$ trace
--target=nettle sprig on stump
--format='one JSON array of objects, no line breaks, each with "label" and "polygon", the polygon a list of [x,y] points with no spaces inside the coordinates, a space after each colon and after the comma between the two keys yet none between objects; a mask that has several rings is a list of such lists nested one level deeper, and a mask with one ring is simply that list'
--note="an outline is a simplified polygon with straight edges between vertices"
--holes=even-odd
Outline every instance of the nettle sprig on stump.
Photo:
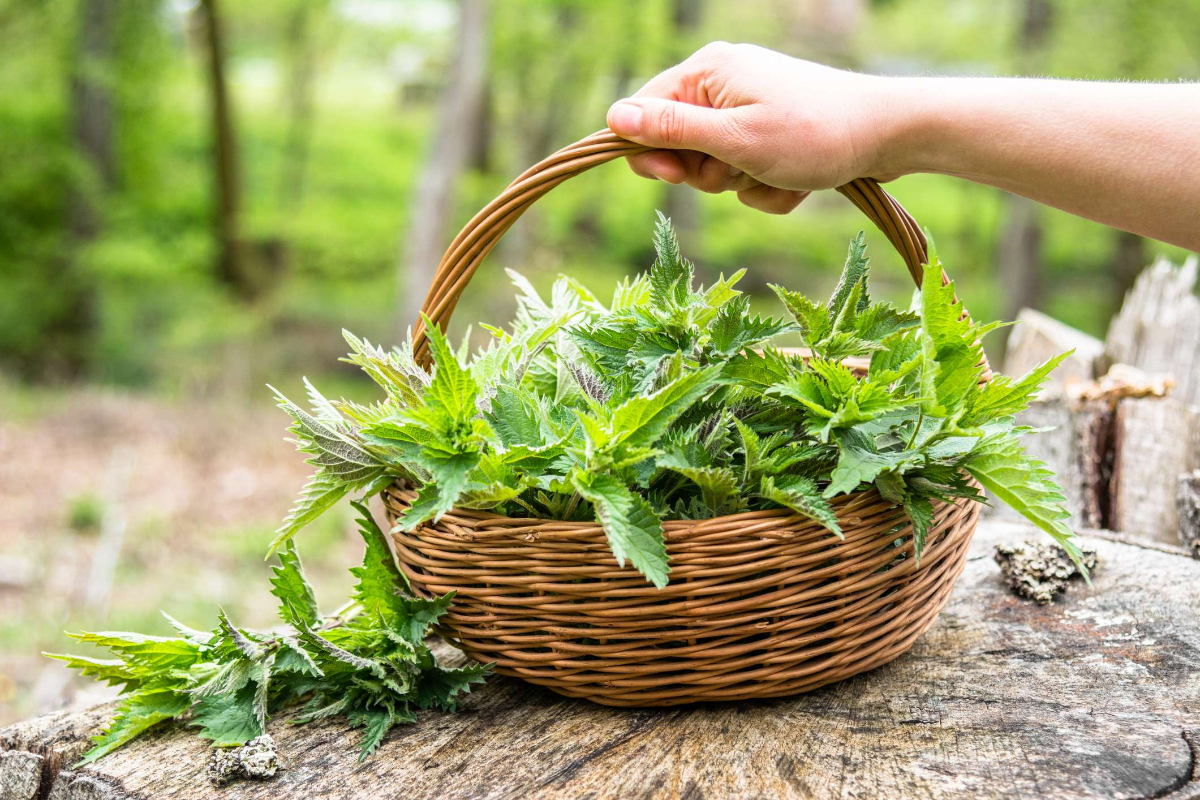
[{"label": "nettle sprig on stump", "polygon": [[455,710],[459,696],[484,679],[490,667],[478,663],[454,670],[441,666],[424,641],[430,626],[448,608],[453,594],[430,600],[400,594],[404,582],[383,534],[362,504],[355,504],[366,549],[362,566],[350,570],[358,578],[350,605],[335,615],[321,615],[293,542],[281,551],[271,582],[285,628],[270,633],[240,629],[221,611],[213,631],[198,631],[166,616],[179,635],[167,638],[124,632],[79,633],[72,638],[112,650],[114,660],[46,653],[88,676],[123,688],[115,717],[79,763],[89,764],[166,720],[184,718],[199,729],[198,735],[220,747],[239,746],[266,732],[269,715],[284,707],[303,704],[293,723],[338,716],[365,730],[361,745],[362,758],[374,751],[392,726],[415,722],[417,709]]},{"label": "nettle sprig on stump", "polygon": [[[1060,491],[1044,465],[1026,454],[1019,439],[1032,431],[1013,422],[1066,353],[1015,380],[998,375],[983,385],[982,337],[1000,324],[977,325],[965,315],[934,254],[912,311],[871,300],[868,288],[869,263],[862,233],[852,241],[840,282],[825,303],[773,286],[789,317],[778,319],[751,314],[749,299],[734,288],[744,272],[699,288],[669,221],[660,215],[653,237],[657,258],[649,272],[619,283],[607,304],[571,277],[557,280],[547,301],[520,275],[509,272],[519,291],[516,319],[508,330],[486,325],[492,341],[470,356],[466,340],[457,349],[426,319],[433,365],[429,372],[416,363],[409,345],[386,351],[345,333],[353,352],[348,360],[365,369],[387,396],[372,407],[328,400],[310,386],[311,414],[280,395],[280,404],[296,420],[292,430],[317,471],[276,540],[278,547],[347,491],[373,492],[399,477],[418,489],[418,496],[400,522],[405,531],[439,519],[452,508],[489,509],[508,516],[600,521],[619,564],[629,562],[658,587],[667,584],[670,569],[661,527],[665,519],[696,519],[767,508],[786,507],[842,535],[830,499],[873,486],[910,518],[915,558],[921,557],[936,501],[983,500],[978,485],[1026,516],[1077,557]],[[776,349],[770,343],[797,334],[809,358]],[[869,366],[858,373],[842,362],[859,358]]]}]

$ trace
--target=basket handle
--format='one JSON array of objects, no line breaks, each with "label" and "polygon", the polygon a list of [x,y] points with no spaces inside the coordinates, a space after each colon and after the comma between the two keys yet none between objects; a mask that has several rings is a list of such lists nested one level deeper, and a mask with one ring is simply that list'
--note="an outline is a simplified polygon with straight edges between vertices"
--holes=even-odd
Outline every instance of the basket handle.
[{"label": "basket handle", "polygon": [[[504,234],[532,203],[562,182],[603,163],[653,149],[621,138],[606,128],[558,151],[527,170],[470,220],[450,244],[437,269],[421,310],[441,331],[445,329],[462,293],[482,261]],[[859,178],[837,188],[884,233],[903,259],[914,282],[919,288],[928,258],[926,237],[911,215],[872,178]],[[427,367],[431,359],[423,320],[417,320],[413,330],[413,352],[418,363]]]}]

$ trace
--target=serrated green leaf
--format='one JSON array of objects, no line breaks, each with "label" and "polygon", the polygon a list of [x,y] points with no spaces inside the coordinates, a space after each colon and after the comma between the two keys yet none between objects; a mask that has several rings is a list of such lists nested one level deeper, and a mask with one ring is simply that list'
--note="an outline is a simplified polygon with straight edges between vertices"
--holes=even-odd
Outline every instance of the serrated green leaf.
[{"label": "serrated green leaf", "polygon": [[470,693],[472,685],[483,683],[492,668],[491,664],[473,663],[460,668],[448,669],[439,666],[423,674],[417,686],[416,703],[420,709],[438,708],[444,711],[455,711],[460,695]]},{"label": "serrated green leaf", "polygon": [[362,502],[351,503],[358,513],[358,531],[364,542],[365,547],[362,565],[350,569],[351,574],[358,580],[352,592],[352,598],[362,605],[367,614],[383,613],[391,616],[399,613],[400,605],[397,593],[400,587],[407,587],[409,583],[397,566],[386,536],[375,522],[366,504]]},{"label": "serrated green leaf", "polygon": [[721,370],[721,366],[710,366],[681,376],[651,395],[632,398],[611,411],[611,443],[624,445],[628,447],[651,447],[670,424],[685,410],[704,395],[714,385]]},{"label": "serrated green leaf", "polygon": [[182,715],[191,705],[190,698],[184,694],[172,691],[152,691],[137,691],[124,697],[118,705],[116,714],[100,735],[93,737],[94,747],[86,752],[75,767],[81,767],[92,763],[161,722]]},{"label": "serrated green leaf", "polygon": [[661,521],[644,498],[632,492],[612,474],[593,475],[577,471],[572,477],[576,491],[593,505],[618,562],[622,567],[627,560],[652,583],[659,589],[666,585],[669,571]]},{"label": "serrated green leaf", "polygon": [[777,478],[763,477],[758,494],[769,500],[816,521],[838,536],[843,536],[842,531],[835,512],[812,480],[798,476],[784,476]]},{"label": "serrated green leaf", "polygon": [[1029,457],[1014,434],[1004,433],[982,440],[961,464],[983,487],[1052,537],[1069,555],[1083,574],[1087,575],[1081,552],[1066,521],[1071,516],[1063,505],[1065,499],[1055,481],[1053,474],[1042,461]]},{"label": "serrated green leaf", "polygon": [[905,496],[903,504],[904,509],[911,523],[914,545],[914,560],[918,565],[925,546],[928,533],[933,521],[934,510],[932,504],[927,498],[910,494]]},{"label": "serrated green leaf", "polygon": [[395,631],[406,641],[415,646],[421,646],[430,628],[440,617],[446,613],[453,601],[455,593],[451,592],[439,597],[429,598],[410,596],[399,596],[399,609],[396,619],[390,623]]},{"label": "serrated green leaf", "polygon": [[315,625],[319,617],[314,593],[304,574],[302,565],[293,540],[278,554],[280,564],[272,567],[271,592],[280,602],[280,612],[285,621],[291,621],[284,613],[298,613],[305,624]]},{"label": "serrated green leaf", "polygon": [[247,685],[234,694],[204,697],[196,703],[191,724],[200,728],[199,736],[211,740],[216,747],[240,746],[265,732],[256,711],[256,686]]}]

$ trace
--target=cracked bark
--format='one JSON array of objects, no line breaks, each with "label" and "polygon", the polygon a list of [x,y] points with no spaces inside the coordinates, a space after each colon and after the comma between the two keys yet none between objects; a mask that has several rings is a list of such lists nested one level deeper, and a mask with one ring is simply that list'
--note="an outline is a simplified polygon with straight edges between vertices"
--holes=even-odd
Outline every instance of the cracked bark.
[{"label": "cracked bark", "polygon": [[[571,701],[510,679],[492,679],[455,715],[422,714],[418,724],[393,731],[375,757],[357,765],[356,732],[339,722],[289,727],[283,713],[270,726],[284,764],[277,779],[212,788],[203,778],[209,747],[182,725],[168,725],[84,770],[70,769],[109,708],[39,718],[0,731],[0,798],[118,799],[168,796],[193,798],[386,797],[768,796],[772,797],[909,796],[933,797],[992,796],[1200,798],[1196,759],[1200,726],[1200,563],[1164,546],[1084,535],[1083,543],[1099,551],[1094,590],[1080,584],[1043,608],[1009,595],[989,554],[996,543],[1039,536],[1027,526],[992,521],[981,525],[965,573],[941,618],[905,657],[870,673],[798,698],[664,710],[620,710]],[[37,793],[18,794],[14,775],[27,775],[39,763]]]}]

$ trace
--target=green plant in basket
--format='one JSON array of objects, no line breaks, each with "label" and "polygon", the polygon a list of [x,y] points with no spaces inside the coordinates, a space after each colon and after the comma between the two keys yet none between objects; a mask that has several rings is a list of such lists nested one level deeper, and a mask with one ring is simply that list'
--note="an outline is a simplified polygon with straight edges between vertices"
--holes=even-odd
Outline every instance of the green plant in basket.
[{"label": "green plant in basket", "polygon": [[[669,222],[661,215],[653,237],[657,258],[649,272],[619,284],[607,304],[570,277],[557,280],[547,301],[521,276],[510,273],[519,290],[517,318],[508,330],[487,326],[494,338],[470,357],[465,343],[457,350],[431,325],[432,372],[420,368],[407,345],[387,352],[347,333],[350,358],[380,384],[387,396],[372,407],[326,399],[310,386],[312,413],[280,396],[280,404],[295,420],[292,430],[318,470],[276,538],[276,548],[348,491],[374,492],[400,477],[420,490],[399,524],[409,531],[456,508],[491,509],[508,516],[600,521],[618,562],[630,562],[659,588],[667,583],[670,569],[663,538],[662,520],[707,518],[747,510],[787,507],[841,535],[830,499],[873,486],[911,519],[915,558],[920,558],[936,501],[983,500],[978,484],[1037,524],[1077,558],[1060,491],[1044,465],[1025,454],[1019,438],[1032,431],[1013,422],[1065,353],[1016,380],[998,376],[981,385],[984,362],[980,339],[1000,323],[978,325],[966,317],[934,254],[913,311],[870,300],[864,236],[852,241],[840,283],[825,303],[773,286],[787,313],[785,320],[752,315],[747,298],[734,288],[742,273],[698,289]],[[793,334],[812,351],[809,359],[774,348],[767,343]],[[868,366],[858,373],[841,361],[862,358]]]},{"label": "green plant in basket", "polygon": [[[485,676],[487,666],[443,669],[423,642],[426,631],[452,600],[408,598],[385,538],[359,503],[366,554],[350,609],[326,618],[318,613],[291,538],[350,492],[370,497],[400,479],[418,491],[398,524],[409,531],[456,508],[491,509],[506,516],[601,522],[618,563],[630,563],[658,588],[668,583],[670,566],[663,535],[664,519],[700,519],[759,509],[788,508],[842,536],[831,498],[873,487],[908,516],[914,558],[920,559],[938,501],[984,501],[979,485],[1039,525],[1080,562],[1052,474],[1024,452],[1019,439],[1032,431],[1013,422],[1065,354],[1016,379],[996,376],[981,384],[985,365],[980,339],[998,324],[976,325],[965,316],[934,254],[912,311],[871,300],[863,235],[852,241],[841,280],[826,303],[774,286],[787,317],[767,318],[751,314],[748,299],[734,288],[742,272],[699,289],[668,220],[661,217],[653,235],[657,258],[649,272],[619,283],[607,304],[571,278],[559,278],[547,301],[521,276],[510,272],[519,292],[517,317],[508,329],[485,326],[493,338],[472,356],[429,325],[433,369],[419,366],[408,343],[388,352],[346,333],[354,362],[382,387],[385,397],[369,406],[325,398],[309,383],[309,411],[279,395],[300,449],[317,470],[271,544],[281,557],[272,582],[286,629],[262,634],[234,627],[222,613],[218,629],[203,633],[178,625],[175,639],[122,633],[80,634],[78,639],[113,649],[115,661],[56,655],[87,675],[125,687],[118,715],[84,760],[96,759],[163,720],[187,716],[217,745],[238,745],[264,732],[268,713],[288,704],[307,703],[299,720],[339,715],[366,729],[363,755],[375,749],[392,725],[413,721],[416,708],[454,709],[457,695]],[[770,345],[790,338],[810,349],[805,357]]]}]

